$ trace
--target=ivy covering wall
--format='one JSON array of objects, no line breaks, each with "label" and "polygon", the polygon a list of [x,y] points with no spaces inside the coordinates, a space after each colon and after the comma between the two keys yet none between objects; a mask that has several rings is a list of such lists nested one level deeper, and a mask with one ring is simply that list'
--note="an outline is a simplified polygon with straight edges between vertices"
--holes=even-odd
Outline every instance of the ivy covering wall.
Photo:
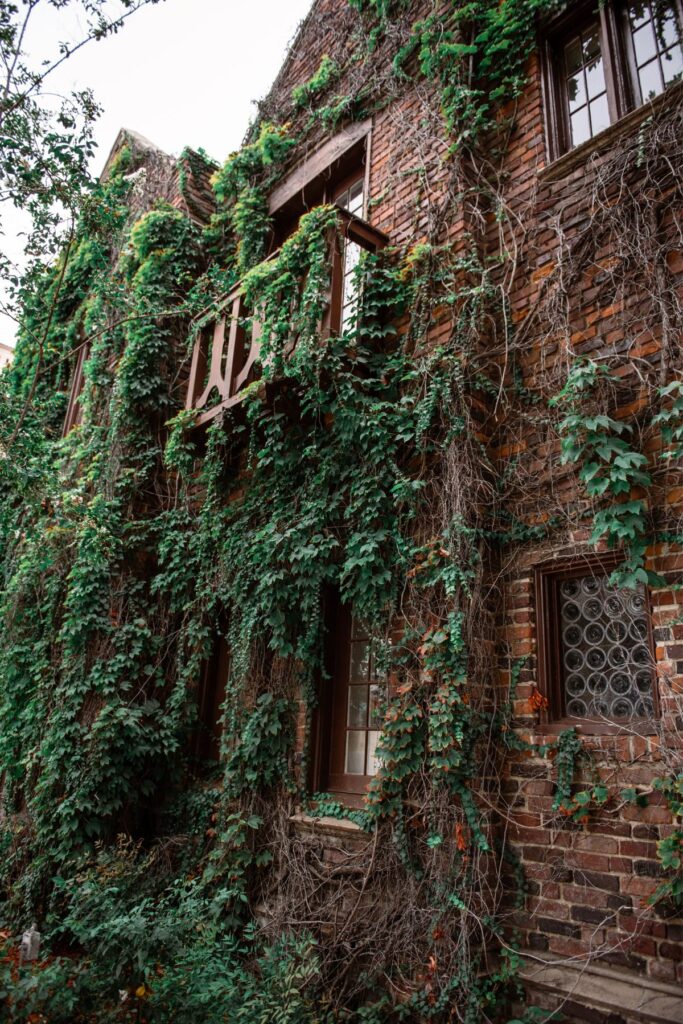
[{"label": "ivy covering wall", "polygon": [[[535,44],[537,18],[562,6],[549,0],[486,0],[417,11],[406,3],[350,1],[357,27],[347,57],[323,55],[313,78],[296,86],[280,123],[261,117],[246,143],[214,176],[215,214],[206,226],[161,200],[135,220],[136,154],[124,150],[85,212],[74,239],[50,272],[28,292],[15,364],[0,378],[1,530],[0,735],[2,918],[10,936],[36,920],[44,937],[38,966],[19,965],[9,951],[0,964],[0,993],[10,1020],[250,1022],[510,1020],[517,962],[514,914],[524,896],[524,878],[491,796],[507,759],[530,750],[512,727],[512,703],[522,664],[510,663],[511,692],[500,695],[487,575],[506,545],[548,538],[559,524],[509,512],[506,469],[493,454],[497,437],[485,410],[504,402],[507,416],[538,417],[561,438],[563,460],[577,467],[595,543],[625,547],[618,582],[660,584],[645,562],[656,529],[650,514],[651,467],[638,442],[643,427],[609,415],[615,367],[572,359],[551,394],[527,394],[514,365],[494,373],[486,353],[505,336],[511,251],[490,252],[480,227],[491,214],[503,223],[501,161]],[[369,113],[416,84],[430,90],[447,169],[446,201],[433,217],[428,239],[363,259],[361,316],[339,336],[321,337],[335,209],[323,205],[306,214],[274,260],[266,262],[269,194],[308,137]],[[324,595],[331,587],[371,631],[379,659],[398,689],[386,711],[379,751],[382,764],[363,811],[347,812],[327,796],[306,792],[306,760],[325,643]],[[182,408],[187,360],[198,331],[215,319],[221,298],[240,280],[263,322],[261,375],[237,410],[216,420],[203,437]],[[294,856],[288,817],[301,804],[312,815],[351,816],[376,844],[366,884],[382,893],[371,915],[359,914],[339,940],[326,941],[336,902],[320,897],[318,930],[303,919],[301,893],[321,884]],[[222,629],[232,652],[219,767],[206,768],[190,756],[201,671]],[[556,810],[576,821],[610,796],[574,786],[580,743],[571,731],[556,743]],[[648,415],[665,440],[662,460],[680,457],[683,399],[680,379],[658,380]],[[81,422],[63,439],[61,433],[69,382],[79,347],[88,344]],[[657,899],[680,897],[681,832],[660,853],[670,873]],[[304,764],[296,764],[295,734],[301,699],[306,709]],[[451,326],[446,341],[428,344],[429,327],[446,308]],[[680,775],[660,783],[680,813]],[[656,156],[646,137],[640,143],[644,166]]]}]

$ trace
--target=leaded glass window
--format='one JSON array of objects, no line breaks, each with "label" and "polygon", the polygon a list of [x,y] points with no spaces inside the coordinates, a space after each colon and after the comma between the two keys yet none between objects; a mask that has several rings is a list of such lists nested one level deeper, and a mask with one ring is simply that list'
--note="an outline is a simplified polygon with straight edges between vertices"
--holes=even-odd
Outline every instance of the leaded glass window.
[{"label": "leaded glass window", "polygon": [[646,598],[643,590],[621,590],[610,585],[608,576],[591,574],[558,581],[559,639],[560,643],[563,693],[566,714],[570,717],[616,720],[653,717],[652,679],[653,667],[650,649]]}]

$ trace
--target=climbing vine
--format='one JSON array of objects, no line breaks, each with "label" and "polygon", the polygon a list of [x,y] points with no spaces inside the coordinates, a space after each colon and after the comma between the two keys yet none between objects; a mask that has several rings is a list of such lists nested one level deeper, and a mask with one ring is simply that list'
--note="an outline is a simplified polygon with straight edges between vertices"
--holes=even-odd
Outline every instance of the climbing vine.
[{"label": "climbing vine", "polygon": [[[515,989],[517,939],[509,921],[524,896],[520,870],[493,799],[511,751],[554,760],[554,811],[581,825],[609,796],[599,779],[581,792],[582,743],[572,729],[541,747],[517,734],[514,709],[529,666],[497,648],[488,574],[504,548],[547,539],[558,527],[558,510],[531,516],[509,499],[525,471],[524,458],[502,467],[492,420],[550,430],[585,491],[592,543],[626,550],[614,580],[623,587],[663,582],[646,565],[646,550],[656,537],[650,500],[656,472],[641,440],[646,430],[661,433],[664,468],[681,453],[681,381],[658,382],[656,415],[648,423],[616,417],[609,399],[619,380],[604,360],[567,355],[568,369],[540,383],[523,380],[524,324],[514,333],[508,307],[515,256],[496,156],[504,155],[527,76],[538,17],[561,7],[552,0],[508,0],[436,7],[415,22],[408,3],[352,0],[356,50],[325,53],[313,78],[287,91],[285,114],[265,108],[244,146],[213,175],[214,214],[202,229],[183,209],[157,198],[135,216],[136,155],[123,151],[69,247],[27,299],[15,366],[0,379],[0,534],[2,549],[0,700],[2,914],[14,930],[36,918],[49,944],[39,972],[5,958],[0,993],[15,1021],[49,1010],[51,1020],[297,1021],[505,1020]],[[430,204],[427,174],[416,169],[416,196],[428,212],[427,239],[363,256],[356,271],[359,312],[339,334],[320,331],[328,301],[330,248],[342,244],[335,207],[311,209],[276,252],[268,196],[311,133],[344,117],[365,115],[416,82],[431,93],[421,127],[445,163],[444,195]],[[361,811],[308,791],[307,770],[325,665],[325,596],[334,591],[372,636],[373,656],[390,685],[382,715],[378,770]],[[239,404],[201,431],[183,404],[181,367],[198,335],[221,315],[222,301],[238,282],[261,333],[259,373]],[[221,714],[221,764],[210,768],[193,756],[199,681],[219,634],[230,645],[230,676]],[[345,863],[330,885],[324,850],[300,840],[289,819],[296,810],[357,825],[366,861]],[[80,422],[61,439],[68,381],[83,345],[88,345]],[[675,875],[666,893],[680,895],[680,834],[660,843],[660,862]],[[499,225],[501,250],[493,258],[480,226]],[[544,309],[553,328],[563,301],[553,294]],[[340,924],[340,907],[363,906],[370,907]],[[427,341],[433,323],[446,324],[437,347]],[[454,241],[448,227],[462,212],[464,228]],[[181,187],[192,169],[187,154],[181,160]],[[677,789],[660,783],[673,809]],[[42,367],[35,343],[45,333]]]}]

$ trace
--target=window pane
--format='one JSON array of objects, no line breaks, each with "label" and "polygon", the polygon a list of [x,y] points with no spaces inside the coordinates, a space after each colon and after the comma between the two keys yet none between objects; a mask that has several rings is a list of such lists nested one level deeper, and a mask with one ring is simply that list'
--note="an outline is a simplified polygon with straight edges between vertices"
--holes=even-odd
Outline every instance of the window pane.
[{"label": "window pane", "polygon": [[356,216],[361,216],[363,209],[363,180],[356,182],[350,189],[349,194],[348,209],[350,213]]},{"label": "window pane", "polygon": [[639,67],[651,60],[656,56],[657,51],[652,22],[649,22],[633,33],[633,40],[636,58],[636,61]]},{"label": "window pane", "polygon": [[683,74],[683,53],[679,45],[673,47],[662,56],[662,68],[665,84],[668,85],[675,81],[679,80]]},{"label": "window pane", "polygon": [[636,29],[650,19],[651,16],[648,3],[642,2],[629,4],[629,15],[632,27]]},{"label": "window pane", "polygon": [[367,725],[368,701],[368,688],[365,686],[349,686],[347,726],[354,728],[365,728]]},{"label": "window pane", "polygon": [[569,107],[572,112],[586,103],[586,92],[583,71],[579,72],[567,79],[567,93],[569,101]]},{"label": "window pane", "polygon": [[607,96],[604,94],[590,103],[590,110],[592,134],[595,135],[609,126],[610,122]]},{"label": "window pane", "polygon": [[369,674],[370,652],[370,647],[368,642],[364,641],[353,641],[351,645],[350,672],[349,683],[367,683]]},{"label": "window pane", "polygon": [[375,755],[376,749],[380,735],[380,731],[372,731],[368,733],[368,746],[366,768],[366,774],[373,775],[377,773],[380,765],[380,761]]},{"label": "window pane", "polygon": [[567,714],[573,717],[602,717],[610,719],[646,717],[652,714],[652,658],[647,644],[648,630],[645,599],[642,591],[620,591],[610,586],[607,577],[587,576],[562,582],[559,587],[562,659],[564,674],[564,686]]},{"label": "window pane", "polygon": [[567,73],[573,75],[582,68],[584,62],[583,57],[581,41],[578,37],[570,42],[565,48],[565,57]]},{"label": "window pane", "polygon": [[663,91],[663,85],[659,65],[659,61],[655,59],[639,70],[639,77],[643,102],[652,99]]},{"label": "window pane", "polygon": [[362,775],[366,774],[365,769],[365,749],[366,731],[349,731],[347,734],[347,743],[345,765],[345,773],[349,774]]},{"label": "window pane", "polygon": [[585,63],[589,63],[596,60],[600,57],[600,44],[599,27],[597,23],[587,30],[583,35],[583,58]]},{"label": "window pane", "polygon": [[587,140],[591,137],[588,111],[588,107],[584,107],[570,116],[572,146],[576,146]]},{"label": "window pane", "polygon": [[658,44],[660,51],[666,50],[680,40],[679,28],[675,12],[671,4],[661,4],[661,14],[658,10],[655,15],[655,31]]},{"label": "window pane", "polygon": [[599,59],[586,68],[586,74],[588,97],[592,99],[605,92],[606,87],[603,63],[602,58]]},{"label": "window pane", "polygon": [[386,686],[379,684],[372,684],[369,689],[369,722],[370,726],[380,726],[382,718],[382,708],[386,699]]}]

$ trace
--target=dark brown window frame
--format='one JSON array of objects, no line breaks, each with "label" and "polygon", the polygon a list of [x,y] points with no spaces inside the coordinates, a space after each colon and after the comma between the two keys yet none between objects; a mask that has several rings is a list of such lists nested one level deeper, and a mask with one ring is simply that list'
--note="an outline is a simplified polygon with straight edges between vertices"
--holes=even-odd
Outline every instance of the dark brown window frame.
[{"label": "dark brown window frame", "polygon": [[[655,720],[660,716],[656,671],[652,669],[652,697],[654,712],[653,719],[633,718],[611,722],[601,719],[572,717],[565,714],[562,681],[560,625],[557,591],[557,584],[562,581],[592,574],[609,575],[625,558],[621,551],[589,553],[565,559],[542,563],[535,568],[535,596],[537,651],[537,688],[547,702],[547,708],[540,713],[542,726],[551,732],[558,732],[570,727],[587,734],[613,734],[628,731],[648,734],[656,732]],[[652,611],[649,589],[644,587],[645,615],[648,626],[647,645],[654,660],[654,644],[652,630]]]},{"label": "dark brown window frame", "polygon": [[62,433],[62,437],[66,437],[73,427],[80,423],[82,416],[82,409],[81,398],[85,381],[84,374],[84,367],[90,353],[90,344],[86,339],[79,344],[71,382],[69,397]]},{"label": "dark brown window frame", "polygon": [[[630,112],[653,101],[641,99],[630,30],[627,21],[626,4],[621,0],[606,0],[602,6],[595,0],[572,5],[566,12],[542,26],[539,48],[541,60],[544,111],[550,160],[556,160],[572,150],[588,144],[610,128],[604,129],[576,147],[572,146],[569,125],[565,75],[558,72],[558,67],[564,64],[562,46],[572,32],[579,31],[591,21],[599,21],[601,50],[603,59],[611,127]],[[678,16],[680,29],[683,36],[683,0],[672,0]]]},{"label": "dark brown window frame", "polygon": [[352,616],[349,607],[342,603],[336,590],[330,587],[324,597],[324,616],[326,637],[324,671],[318,681],[317,688],[318,703],[313,713],[311,725],[311,756],[309,762],[307,784],[309,792],[328,792],[349,806],[361,807],[370,784],[375,776],[346,774],[344,770],[346,748],[347,714],[352,628]]},{"label": "dark brown window frame", "polygon": [[212,653],[202,667],[197,696],[197,721],[190,740],[191,751],[194,758],[201,762],[218,762],[221,758],[222,723],[219,711],[226,698],[230,669],[230,649],[225,634],[225,624],[223,620],[215,636]]}]

